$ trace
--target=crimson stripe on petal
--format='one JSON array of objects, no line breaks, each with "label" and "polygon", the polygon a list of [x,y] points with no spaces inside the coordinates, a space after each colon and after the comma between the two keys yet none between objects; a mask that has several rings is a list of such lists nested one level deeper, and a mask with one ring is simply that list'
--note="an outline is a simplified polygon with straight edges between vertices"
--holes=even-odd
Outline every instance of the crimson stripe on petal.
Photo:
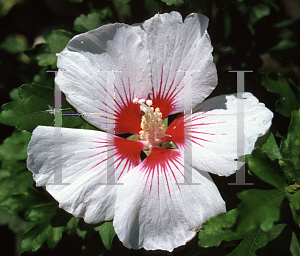
[{"label": "crimson stripe on petal", "polygon": [[[214,136],[215,135],[226,135],[226,133],[218,134],[211,133],[207,132],[203,132],[200,130],[201,126],[208,125],[222,124],[227,122],[221,122],[207,123],[203,122],[194,124],[193,122],[200,119],[202,119],[198,116],[193,116],[191,125],[188,124],[191,122],[187,121],[185,125],[184,118],[184,116],[179,116],[172,122],[166,130],[165,133],[171,136],[172,137],[169,137],[165,136],[164,140],[170,140],[174,142],[178,146],[183,147],[185,142],[184,139],[185,126],[187,126],[187,128],[190,131],[189,138],[191,141],[200,145],[200,141],[211,142],[217,142],[215,141],[210,140],[202,138],[201,139],[201,134]],[[191,120],[188,118],[186,118],[186,120]]]},{"label": "crimson stripe on petal", "polygon": [[[150,182],[150,189],[149,193],[151,193],[152,183],[155,182],[153,179],[155,171],[157,172],[157,176],[161,175],[161,177],[165,177],[167,186],[168,188],[169,194],[171,197],[170,182],[167,178],[169,171],[174,178],[174,183],[178,183],[175,176],[174,172],[180,172],[180,167],[178,163],[181,158],[179,151],[171,149],[160,148],[158,147],[154,147],[151,152],[149,156],[143,161],[140,171],[145,173],[144,176],[146,180],[144,190],[148,182]],[[171,166],[171,164],[175,166],[174,170]],[[158,183],[158,189],[159,187],[159,177],[157,181]],[[179,185],[177,185],[179,190],[180,190]],[[158,191],[159,194],[159,188]]]},{"label": "crimson stripe on petal", "polygon": [[153,94],[150,98],[153,102],[153,104],[154,108],[159,107],[162,114],[162,119],[163,119],[173,112],[178,102],[176,99],[178,95],[183,88],[182,86],[179,90],[178,87],[179,85],[174,83],[174,78],[169,88],[167,90],[167,84],[162,85],[163,75],[163,68],[162,66],[161,80],[159,90],[157,91],[156,92],[154,88],[152,88]]},{"label": "crimson stripe on petal", "polygon": [[[115,156],[120,159],[115,162],[121,162],[121,165],[118,165],[118,169],[117,171],[119,174],[118,180],[119,179],[127,168],[127,172],[128,171],[136,166],[141,162],[140,158],[140,154],[144,147],[143,143],[138,141],[133,141],[124,139],[119,137],[115,137],[114,145],[115,147]],[[125,163],[124,164],[123,168],[122,167],[122,163]],[[119,170],[120,167],[123,170]]]},{"label": "crimson stripe on petal", "polygon": [[138,134],[141,129],[140,124],[141,126],[141,117],[140,108],[138,104],[134,104],[132,101],[128,101],[130,102],[127,102],[116,111],[115,116],[116,120],[115,121],[115,132],[116,134],[129,133]]},{"label": "crimson stripe on petal", "polygon": [[[141,162],[140,158],[140,154],[144,146],[142,142],[136,141],[127,140],[120,137],[109,135],[108,139],[104,141],[99,138],[98,142],[95,138],[93,143],[104,144],[104,145],[94,147],[89,149],[99,149],[100,152],[90,156],[92,159],[102,154],[106,154],[109,150],[109,152],[113,151],[113,155],[110,155],[109,158],[114,157],[114,166],[115,170],[114,173],[118,174],[117,180],[119,180],[123,174],[128,172],[131,169],[137,166]],[[102,164],[106,164],[103,162],[108,160],[106,159],[100,162],[95,164],[91,169],[95,168]]]}]

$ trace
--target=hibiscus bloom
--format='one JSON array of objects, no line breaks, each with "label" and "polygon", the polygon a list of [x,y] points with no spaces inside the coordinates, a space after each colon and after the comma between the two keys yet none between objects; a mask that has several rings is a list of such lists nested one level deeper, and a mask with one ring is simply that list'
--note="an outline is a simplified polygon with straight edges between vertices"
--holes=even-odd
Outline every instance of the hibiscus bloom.
[{"label": "hibiscus bloom", "polygon": [[[101,131],[62,128],[57,135],[54,127],[38,127],[34,130],[28,149],[28,168],[32,172],[37,186],[46,186],[47,191],[59,202],[59,206],[76,217],[82,217],[88,223],[97,223],[112,220],[117,236],[127,248],[152,250],[159,249],[170,251],[192,239],[204,221],[217,214],[226,212],[225,203],[208,172],[227,176],[235,172],[243,163],[237,161],[237,102],[243,99],[245,124],[245,141],[238,141],[245,144],[244,153],[249,154],[253,150],[256,139],[269,129],[273,114],[250,93],[244,93],[242,99],[238,99],[236,95],[224,95],[203,101],[217,85],[217,75],[211,52],[212,48],[207,32],[208,18],[200,14],[191,14],[184,21],[178,12],[164,14],[158,14],[142,23],[130,26],[125,24],[110,24],[74,37],[58,56],[58,65],[59,71],[56,77],[56,83],[65,95],[70,104],[74,106],[87,122],[98,128]],[[194,107],[194,114],[178,115],[167,128],[163,121],[167,116],[184,112],[189,107]],[[63,185],[53,184],[55,174],[61,170]],[[125,139],[128,134],[138,135],[138,141]],[[145,159],[141,159],[140,155],[143,150],[151,153]],[[55,159],[55,151],[58,147],[61,152],[60,160]],[[55,144],[54,135],[61,137],[61,144]],[[178,147],[170,147],[170,141]],[[191,76],[185,76],[189,70]],[[123,133],[123,137],[114,135]]]}]

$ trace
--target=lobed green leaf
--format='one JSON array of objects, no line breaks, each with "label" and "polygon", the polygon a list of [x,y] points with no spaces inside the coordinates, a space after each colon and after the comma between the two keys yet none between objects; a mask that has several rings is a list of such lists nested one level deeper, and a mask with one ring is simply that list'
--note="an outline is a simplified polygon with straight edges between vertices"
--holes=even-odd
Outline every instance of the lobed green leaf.
[{"label": "lobed green leaf", "polygon": [[164,2],[169,6],[174,5],[175,6],[179,6],[183,4],[184,4],[185,1],[183,0],[161,0]]},{"label": "lobed green leaf", "polygon": [[300,190],[297,190],[296,192],[290,195],[289,199],[291,203],[292,203],[296,210],[300,210]]},{"label": "lobed green leaf", "polygon": [[285,224],[279,224],[275,225],[269,230],[265,232],[258,228],[250,232],[245,233],[245,239],[230,253],[226,256],[262,256],[285,255],[299,255],[299,244],[296,237],[295,233],[289,225]]},{"label": "lobed green leaf", "polygon": [[274,134],[272,133],[270,133],[270,135],[266,143],[264,144],[263,145],[261,149],[262,149],[262,152],[267,154],[271,160],[280,159],[282,158],[280,151],[280,149],[277,144],[275,138]]},{"label": "lobed green leaf", "polygon": [[[283,157],[284,158],[293,162],[294,166],[295,169],[299,171],[300,169],[300,152],[299,148],[300,142],[300,109],[297,111],[293,111],[291,114],[292,118],[290,124],[288,128],[287,138],[281,143],[280,150]],[[297,177],[300,178],[300,176]]]},{"label": "lobed green leaf", "polygon": [[298,110],[299,108],[299,104],[297,98],[294,93],[290,86],[284,81],[280,74],[269,74],[271,75],[266,75],[262,76],[262,85],[270,92],[276,93],[280,95],[280,99],[276,101],[275,105],[276,107],[276,111],[282,115],[286,117],[291,117],[291,112],[294,110]]},{"label": "lobed green leaf", "polygon": [[252,229],[259,227],[264,231],[266,231],[272,228],[274,222],[279,220],[280,216],[280,210],[281,204],[285,196],[285,191],[280,191],[276,189],[270,190],[265,190],[252,189],[248,190],[245,190],[237,194],[237,197],[242,201],[238,206],[238,214],[237,230],[246,232]]},{"label": "lobed green leaf", "polygon": [[235,223],[237,219],[238,213],[236,209],[234,209],[224,214],[219,214],[213,217],[206,221],[202,225],[202,230],[199,232],[198,237],[199,238],[198,245],[201,247],[206,247],[219,246],[222,241],[229,241],[238,240],[244,238],[243,232],[234,231],[232,228]]},{"label": "lobed green leaf", "polygon": [[[23,84],[19,89],[19,95],[21,99],[1,105],[3,110],[0,114],[0,123],[12,126],[16,126],[18,129],[25,130],[32,132],[38,125],[49,126],[53,126],[55,117],[53,112],[54,90],[48,87],[36,84]],[[83,126],[84,122],[79,116],[71,116],[63,116],[62,121],[62,127],[67,127],[71,128]],[[73,114],[75,112],[67,102],[63,95],[62,105],[62,109],[66,109],[62,112]]]},{"label": "lobed green leaf", "polygon": [[75,19],[73,29],[79,32],[87,32],[87,31],[95,29],[107,23],[106,18],[111,16],[111,12],[109,8],[107,7],[97,12],[93,12],[87,15],[82,14],[78,17]]},{"label": "lobed green leaf", "polygon": [[63,231],[65,230],[65,226],[52,227],[51,220],[56,213],[57,205],[53,203],[45,203],[47,204],[36,205],[26,212],[27,218],[32,221],[37,221],[37,223],[24,233],[22,237],[23,239],[21,243],[21,248],[20,253],[27,251],[35,251],[39,249],[44,242],[47,242],[48,248],[54,248],[61,239]]},{"label": "lobed green leaf", "polygon": [[113,223],[114,222],[104,222],[104,223],[100,225],[101,226],[95,228],[96,231],[99,231],[100,236],[102,241],[104,245],[107,250],[112,250],[112,243],[113,239],[116,234],[114,230]]},{"label": "lobed green leaf", "polygon": [[29,142],[31,135],[29,132],[25,131],[15,131],[12,135],[4,140],[3,144],[0,145],[0,161],[7,160],[5,161],[14,160],[19,160],[26,159],[27,155],[27,146]]},{"label": "lobed green leaf", "polygon": [[14,126],[21,130],[26,130],[31,132],[40,124],[51,126],[53,124],[54,116],[48,112],[49,108],[53,103],[53,89],[48,88],[40,85],[34,84],[23,84],[19,89],[19,95],[21,99],[16,101],[10,102],[3,105],[2,106],[3,111],[0,114],[0,122],[7,125]]},{"label": "lobed green leaf", "polygon": [[[262,180],[270,184],[276,188],[282,191],[284,191],[287,183],[283,172],[282,172],[277,160],[272,161],[264,152],[263,154],[263,149],[259,148],[255,148],[257,149],[254,149],[251,155],[247,155],[245,158],[249,168],[251,171],[253,173]],[[275,151],[271,154],[276,155]]]},{"label": "lobed green leaf", "polygon": [[25,54],[32,59],[36,61],[37,61],[39,66],[52,66],[52,68],[56,68],[56,61],[57,63],[56,53],[58,53],[62,51],[73,36],[74,35],[70,32],[63,30],[54,30],[48,35],[44,36],[45,43],[39,44],[37,45],[32,49],[25,51]]}]

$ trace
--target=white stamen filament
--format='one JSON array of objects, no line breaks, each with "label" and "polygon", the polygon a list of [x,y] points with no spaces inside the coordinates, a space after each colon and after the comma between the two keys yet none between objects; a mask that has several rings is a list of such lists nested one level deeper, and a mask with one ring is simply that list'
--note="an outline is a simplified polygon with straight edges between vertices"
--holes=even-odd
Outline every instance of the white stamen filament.
[{"label": "white stamen filament", "polygon": [[147,100],[146,103],[149,107],[151,106],[153,102],[151,101],[153,100]]}]

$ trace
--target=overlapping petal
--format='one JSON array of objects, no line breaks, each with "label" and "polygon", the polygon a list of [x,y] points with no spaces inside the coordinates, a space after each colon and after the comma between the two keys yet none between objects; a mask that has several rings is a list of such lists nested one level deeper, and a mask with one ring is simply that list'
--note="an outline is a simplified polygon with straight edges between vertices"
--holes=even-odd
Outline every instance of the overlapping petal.
[{"label": "overlapping petal", "polygon": [[[200,14],[191,14],[183,22],[179,13],[173,12],[168,14],[158,14],[140,25],[111,24],[74,37],[58,56],[58,73],[55,81],[70,103],[82,114],[84,119],[96,127],[107,132],[93,131],[48,127],[39,127],[35,129],[29,146],[27,164],[38,186],[46,186],[47,191],[60,203],[60,207],[77,217],[83,217],[87,223],[97,223],[101,221],[114,219],[114,227],[119,238],[127,248],[153,250],[160,249],[170,251],[192,239],[203,222],[212,216],[226,211],[224,202],[217,188],[207,172],[211,172],[220,175],[230,175],[244,163],[236,162],[238,156],[251,153],[257,138],[265,133],[270,127],[273,114],[250,93],[245,93],[242,99],[237,99],[236,95],[224,95],[210,99],[196,106],[208,96],[217,84],[217,75],[211,52],[212,48],[207,31],[208,19]],[[129,141],[108,133],[130,133],[138,134],[141,129],[141,112],[138,104],[133,103],[133,98],[152,99],[154,108],[159,107],[164,119],[167,115],[182,112],[186,107],[186,96],[194,109],[194,115],[177,117],[166,130],[165,140],[171,140],[177,144],[178,150],[161,148],[156,144],[151,146],[151,154],[141,163],[140,154],[147,142]],[[192,151],[192,160],[184,165],[184,154],[187,148]],[[236,152],[240,143],[244,144],[243,152]],[[245,128],[243,137],[238,136],[241,127]],[[187,171],[192,177],[192,182],[184,176]],[[238,109],[237,106],[243,100],[244,109]],[[57,184],[57,176],[65,184]],[[242,126],[239,118],[243,112]]]},{"label": "overlapping petal", "polygon": [[[28,155],[27,164],[28,168],[33,174],[37,186],[46,186],[47,191],[59,202],[61,208],[72,214],[76,217],[83,217],[87,223],[96,223],[106,220],[110,220],[114,217],[116,194],[116,186],[121,186],[119,183],[120,178],[140,163],[140,153],[143,147],[143,143],[136,141],[131,141],[116,137],[107,133],[96,131],[63,128],[55,135],[55,127],[44,127],[40,126],[34,130],[28,149]],[[110,157],[114,157],[113,161],[114,165],[111,173],[107,171],[111,167],[107,164]],[[61,136],[61,142],[57,143],[55,136]],[[55,154],[56,149],[60,154]],[[129,146],[133,149],[128,151]]]},{"label": "overlapping petal", "polygon": [[[242,155],[250,154],[258,137],[266,133],[271,125],[271,121],[273,117],[273,113],[269,110],[250,93],[244,93],[243,98],[238,99],[236,95],[222,95],[205,101],[195,108],[196,113],[192,114],[192,119],[186,118],[186,125],[184,120],[184,116],[179,117],[173,121],[166,131],[167,134],[171,135],[171,139],[183,150],[184,146],[190,147],[190,141],[192,145],[191,151],[193,155],[192,160],[193,166],[198,169],[220,175],[231,175],[245,163],[236,160]],[[243,101],[244,108],[237,109],[238,101]],[[238,129],[244,129],[244,136],[238,136]],[[238,144],[243,144],[243,152],[238,152]],[[238,114],[243,116],[239,123],[238,121]],[[190,135],[184,136],[185,132]],[[184,141],[185,136],[188,140]]]},{"label": "overlapping petal", "polygon": [[[188,16],[183,23],[181,15],[177,12],[170,12],[172,13],[158,14],[138,26],[134,27],[141,37],[149,52],[151,65],[152,83],[153,88],[150,97],[153,101],[155,107],[159,107],[163,115],[163,118],[171,114],[182,112],[184,109],[184,99],[186,92],[183,91],[188,87],[190,88],[190,97],[192,97],[192,105],[193,107],[200,103],[210,94],[217,84],[217,74],[211,53],[212,49],[210,40],[206,30],[208,25],[208,18],[203,15],[194,13]],[[185,84],[184,77],[188,72],[192,72],[192,80],[189,81],[190,84]]]},{"label": "overlapping petal", "polygon": [[122,180],[123,185],[118,187],[118,194],[116,204],[116,212],[114,220],[114,227],[119,238],[126,247],[137,249],[142,247],[148,250],[160,249],[170,251],[177,247],[185,244],[195,236],[197,231],[203,222],[212,216],[226,211],[224,202],[217,188],[207,173],[193,171],[193,184],[185,183],[183,160],[178,150],[165,149],[161,148],[154,148],[149,156],[138,166],[129,172]]},{"label": "overlapping petal", "polygon": [[[56,83],[66,96],[67,100],[75,107],[77,111],[84,114],[83,118],[97,128],[113,133],[133,133],[137,134],[140,130],[140,110],[138,106],[134,105],[132,101],[135,97],[146,99],[151,89],[151,69],[148,51],[142,42],[140,37],[133,28],[127,25],[118,23],[103,26],[99,28],[74,37],[68,44],[64,50],[58,55],[58,60],[57,64],[59,71],[55,80]],[[131,120],[130,124],[126,120]]]}]

